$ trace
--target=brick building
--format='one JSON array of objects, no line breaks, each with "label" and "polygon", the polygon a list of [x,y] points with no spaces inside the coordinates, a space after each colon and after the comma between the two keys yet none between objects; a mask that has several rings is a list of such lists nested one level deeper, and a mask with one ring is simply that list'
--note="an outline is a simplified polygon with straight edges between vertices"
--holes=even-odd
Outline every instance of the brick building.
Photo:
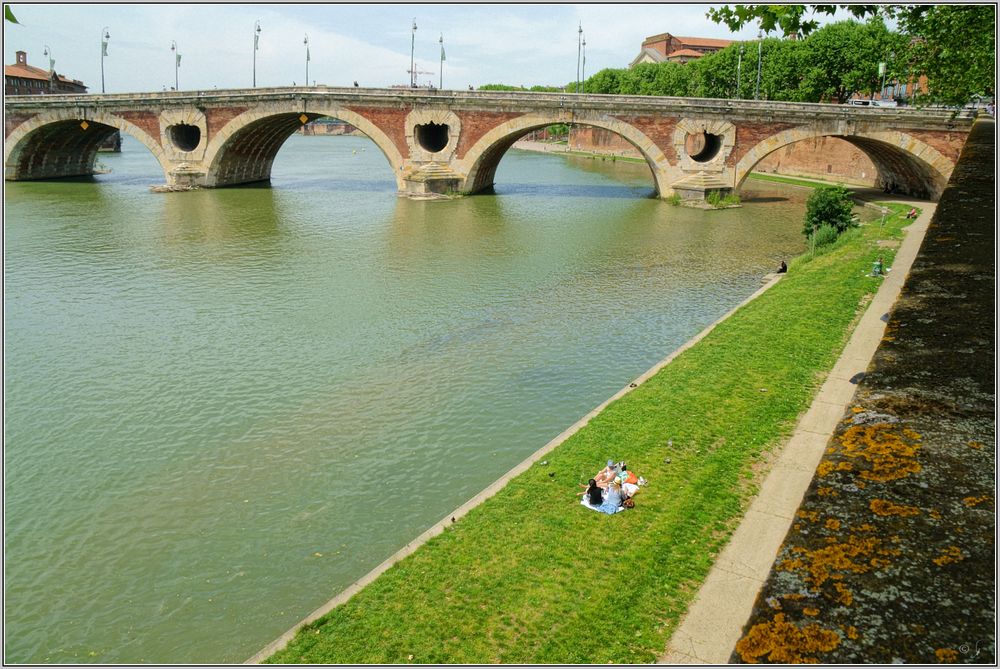
[{"label": "brick building", "polygon": [[16,63],[9,65],[5,65],[4,71],[5,77],[5,95],[65,94],[87,93],[87,87],[80,81],[68,78],[55,72],[29,65],[27,61],[27,55],[25,51],[16,51]]},{"label": "brick building", "polygon": [[732,44],[731,40],[695,37],[685,37],[673,36],[668,32],[648,37],[643,41],[640,53],[631,63],[629,67],[633,67],[641,63],[650,63],[673,62],[685,63],[707,54],[716,52]]}]

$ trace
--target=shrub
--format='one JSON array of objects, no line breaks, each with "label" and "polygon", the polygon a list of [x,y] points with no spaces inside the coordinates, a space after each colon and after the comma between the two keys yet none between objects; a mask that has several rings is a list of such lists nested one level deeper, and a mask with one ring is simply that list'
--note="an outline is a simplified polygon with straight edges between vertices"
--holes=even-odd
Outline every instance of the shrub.
[{"label": "shrub", "polygon": [[665,198],[664,198],[667,203],[674,206],[678,206],[681,202],[681,198],[679,194],[675,193]]},{"label": "shrub", "polygon": [[808,198],[803,232],[808,238],[819,228],[824,225],[833,226],[838,235],[853,225],[852,216],[853,202],[847,189],[842,185],[819,187]]},{"label": "shrub", "polygon": [[839,236],[839,231],[834,226],[828,225],[822,225],[813,232],[813,242],[816,248],[818,248],[836,242]]}]

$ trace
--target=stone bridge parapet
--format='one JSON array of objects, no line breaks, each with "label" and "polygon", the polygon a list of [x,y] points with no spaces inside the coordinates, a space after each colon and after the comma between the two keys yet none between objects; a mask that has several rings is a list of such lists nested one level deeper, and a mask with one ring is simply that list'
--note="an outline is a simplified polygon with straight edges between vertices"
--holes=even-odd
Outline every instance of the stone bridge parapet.
[{"label": "stone bridge parapet", "polygon": [[28,180],[93,174],[97,148],[116,129],[140,140],[159,161],[169,186],[221,187],[268,180],[275,155],[287,138],[304,124],[326,115],[356,126],[376,143],[391,166],[400,194],[417,197],[487,191],[492,185],[500,159],[515,141],[531,131],[559,123],[599,126],[620,135],[635,147],[648,163],[658,195],[700,199],[711,191],[737,190],[754,166],[771,152],[793,142],[827,136],[843,138],[867,154],[879,170],[879,180],[912,195],[935,199],[946,184],[974,118],[944,110],[857,107],[845,105],[641,96],[418,89],[363,89],[320,86],[126,94],[15,96],[5,98],[5,180]]}]

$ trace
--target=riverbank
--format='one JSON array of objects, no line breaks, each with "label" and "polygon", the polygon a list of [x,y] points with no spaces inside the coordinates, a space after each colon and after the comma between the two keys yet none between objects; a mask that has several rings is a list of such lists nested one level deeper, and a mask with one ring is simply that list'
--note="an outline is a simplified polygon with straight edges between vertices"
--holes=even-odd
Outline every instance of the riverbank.
[{"label": "riverbank", "polygon": [[[785,277],[643,383],[606,407],[599,415],[498,492],[325,615],[305,628],[269,662],[342,663],[559,663],[651,662],[658,656],[769,467],[769,455],[782,443],[838,356],[851,329],[880,280],[865,276],[873,255],[882,251],[890,262],[893,250],[882,245],[900,239],[903,207],[895,207],[883,228],[871,224],[849,233],[824,253],[793,260]],[[624,459],[650,482],[631,511],[606,518],[577,505],[577,488],[608,458]]]},{"label": "riverbank", "polygon": [[722,647],[709,661],[854,664],[996,663],[995,442],[995,322],[995,125],[992,120],[976,122],[897,301],[885,313],[885,333],[861,379],[850,410],[838,417],[838,427],[824,450],[813,480],[782,543],[735,649]]}]

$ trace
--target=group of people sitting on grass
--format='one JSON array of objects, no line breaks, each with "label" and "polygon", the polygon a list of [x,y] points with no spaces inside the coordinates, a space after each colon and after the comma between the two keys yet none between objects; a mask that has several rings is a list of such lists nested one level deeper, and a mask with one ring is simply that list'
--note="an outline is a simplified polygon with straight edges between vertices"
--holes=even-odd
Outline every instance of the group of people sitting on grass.
[{"label": "group of people sitting on grass", "polygon": [[606,466],[585,484],[580,485],[586,489],[577,495],[583,495],[582,505],[603,513],[612,514],[634,506],[634,498],[640,487],[646,485],[646,480],[629,471],[625,463],[608,460]]}]

